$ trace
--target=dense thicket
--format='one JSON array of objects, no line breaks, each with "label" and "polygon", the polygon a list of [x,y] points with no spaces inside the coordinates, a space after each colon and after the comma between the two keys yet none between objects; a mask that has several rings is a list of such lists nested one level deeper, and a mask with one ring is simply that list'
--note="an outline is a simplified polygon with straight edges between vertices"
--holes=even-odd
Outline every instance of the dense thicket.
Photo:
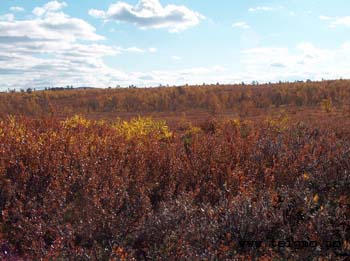
[{"label": "dense thicket", "polygon": [[[283,119],[276,119],[257,124],[237,120],[209,121],[201,126],[183,128],[181,132],[171,133],[164,123],[141,119],[129,123],[119,122],[112,125],[101,122],[93,122],[77,117],[62,122],[51,117],[39,120],[9,117],[0,122],[0,257],[31,259],[45,258],[96,259],[120,258],[133,259],[221,259],[265,257],[301,260],[317,257],[344,259],[350,252],[350,194],[350,131],[341,125],[316,128],[301,122],[293,123]],[[200,92],[216,93],[214,90],[184,88],[170,90],[162,89],[152,92],[141,90],[139,94],[131,92],[145,101],[151,97],[163,94],[176,94],[176,102],[181,100],[181,89],[187,95],[194,91],[199,98],[212,96]],[[294,245],[278,247],[268,244],[273,240],[316,242],[318,247]],[[303,89],[330,95],[337,87],[320,89],[310,86]],[[262,241],[262,246],[242,246],[242,240]],[[309,99],[304,98],[302,102],[317,102],[316,94]],[[257,97],[262,91],[256,90],[251,97]],[[108,91],[99,93],[101,101]],[[10,97],[23,99],[26,95]],[[327,242],[339,242],[331,246]],[[245,93],[243,88],[236,93]],[[223,88],[218,94],[225,93]]]},{"label": "dense thicket", "polygon": [[254,85],[187,86],[170,88],[165,87],[144,89],[103,89],[52,91],[44,91],[28,93],[22,93],[0,94],[0,117],[9,114],[21,114],[29,116],[38,116],[54,114],[58,116],[66,116],[78,113],[86,114],[90,113],[123,112],[137,113],[158,112],[175,112],[193,110],[205,110],[214,113],[227,110],[236,112],[242,115],[260,109],[283,106],[315,107],[326,101],[334,106],[340,107],[349,105],[350,93],[350,81],[344,80],[336,81],[306,82]]}]

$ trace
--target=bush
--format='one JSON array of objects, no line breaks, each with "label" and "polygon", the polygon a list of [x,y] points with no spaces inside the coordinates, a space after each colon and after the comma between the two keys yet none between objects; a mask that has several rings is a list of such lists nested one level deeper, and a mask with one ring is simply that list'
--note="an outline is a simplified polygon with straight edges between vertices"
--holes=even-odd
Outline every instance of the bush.
[{"label": "bush", "polygon": [[[203,125],[201,129],[193,126],[182,135],[172,135],[165,122],[142,118],[111,124],[86,120],[81,115],[62,121],[52,118],[38,120],[10,117],[0,122],[0,258],[5,259],[132,259],[247,259],[260,258],[293,259],[328,258],[335,259],[349,254],[350,231],[349,210],[349,162],[350,130],[344,130],[341,136],[336,135],[337,127],[328,126],[317,131],[306,124],[294,124],[288,121],[254,123],[237,121],[213,121]],[[282,248],[270,244],[279,241],[288,242]],[[318,248],[308,248],[310,242],[317,242]]]}]

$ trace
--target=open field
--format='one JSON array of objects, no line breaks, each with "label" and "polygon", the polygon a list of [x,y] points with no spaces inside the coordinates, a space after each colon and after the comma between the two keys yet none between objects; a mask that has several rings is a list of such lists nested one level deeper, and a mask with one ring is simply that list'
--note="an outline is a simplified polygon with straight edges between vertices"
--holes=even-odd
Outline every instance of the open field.
[{"label": "open field", "polygon": [[326,258],[344,260],[350,255],[350,80],[286,83],[269,85],[191,86],[168,88],[44,91],[29,93],[0,93],[0,257],[26,260],[44,258],[52,259],[105,260],[187,259],[192,260],[234,259],[249,260]]}]

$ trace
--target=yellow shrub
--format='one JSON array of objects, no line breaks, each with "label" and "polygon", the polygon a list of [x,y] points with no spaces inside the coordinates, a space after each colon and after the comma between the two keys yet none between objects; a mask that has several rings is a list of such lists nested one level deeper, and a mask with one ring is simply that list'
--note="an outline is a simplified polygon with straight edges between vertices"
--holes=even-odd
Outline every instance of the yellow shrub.
[{"label": "yellow shrub", "polygon": [[235,119],[234,118],[233,123],[235,126],[240,126],[241,122],[239,119]]},{"label": "yellow shrub", "polygon": [[332,100],[329,98],[325,99],[321,102],[321,105],[323,109],[326,113],[330,113],[331,112],[333,107],[332,104]]},{"label": "yellow shrub", "polygon": [[289,117],[286,114],[282,113],[278,116],[278,117],[274,119],[273,118],[269,118],[265,121],[269,124],[268,125],[275,129],[279,131],[283,131],[287,129],[289,121],[290,121]]},{"label": "yellow shrub", "polygon": [[197,134],[201,132],[201,129],[199,127],[191,126],[190,126],[189,130],[187,130],[186,134],[193,135]]},{"label": "yellow shrub", "polygon": [[127,121],[121,121],[119,118],[113,126],[117,131],[123,135],[128,139],[150,135],[155,135],[159,139],[169,138],[173,135],[170,131],[165,121],[161,120],[162,121],[156,121],[149,117],[140,117]]},{"label": "yellow shrub", "polygon": [[18,142],[24,139],[25,138],[26,130],[26,125],[21,122],[16,120],[16,117],[15,117],[11,115],[9,116],[8,117],[8,123],[7,128],[8,130],[6,134],[7,135],[16,139]]},{"label": "yellow shrub", "polygon": [[80,115],[76,115],[72,117],[67,119],[63,122],[64,127],[67,128],[74,128],[78,126],[80,126],[89,127],[91,124],[91,122],[82,116]]}]

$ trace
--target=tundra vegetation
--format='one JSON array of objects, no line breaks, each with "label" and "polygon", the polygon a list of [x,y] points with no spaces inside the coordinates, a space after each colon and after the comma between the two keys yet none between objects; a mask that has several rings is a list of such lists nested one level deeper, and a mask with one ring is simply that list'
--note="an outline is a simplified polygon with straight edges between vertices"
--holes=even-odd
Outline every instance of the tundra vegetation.
[{"label": "tundra vegetation", "polygon": [[74,259],[83,260],[208,259],[308,259],[315,258],[346,259],[350,254],[350,116],[349,111],[350,81],[333,81],[263,85],[209,86],[189,86],[169,88],[46,91],[0,94],[0,259]]}]

